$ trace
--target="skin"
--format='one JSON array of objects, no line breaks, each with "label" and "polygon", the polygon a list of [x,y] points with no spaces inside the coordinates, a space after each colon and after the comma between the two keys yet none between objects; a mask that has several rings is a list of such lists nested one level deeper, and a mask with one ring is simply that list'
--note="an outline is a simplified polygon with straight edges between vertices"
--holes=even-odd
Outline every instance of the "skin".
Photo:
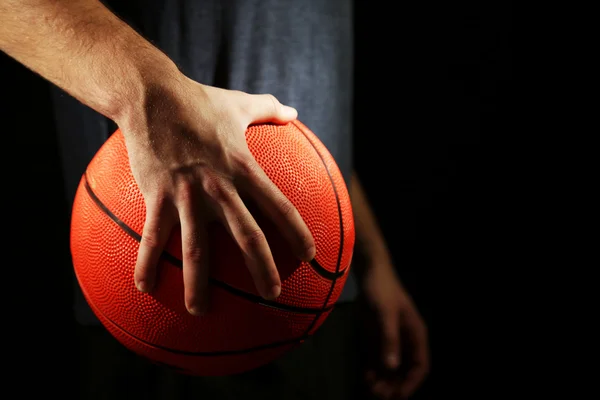
[{"label": "skin", "polygon": [[[208,283],[206,227],[214,218],[223,223],[240,248],[259,292],[264,298],[274,299],[280,294],[281,282],[265,236],[240,198],[240,192],[250,195],[283,233],[300,259],[309,261],[315,256],[315,244],[310,232],[293,205],[268,178],[252,156],[245,141],[245,130],[251,124],[264,122],[285,123],[297,118],[296,110],[281,103],[270,94],[251,94],[203,85],[184,76],[170,59],[96,0],[1,0],[0,5],[0,49],[33,71],[64,90],[83,103],[117,123],[124,135],[134,177],[144,198],[147,214],[134,275],[138,290],[149,293],[156,284],[158,259],[173,229],[181,228],[185,303],[190,314],[202,316],[209,308],[205,289]],[[367,350],[379,349],[365,376],[372,393],[381,399],[406,398],[418,388],[428,372],[429,360],[426,327],[415,306],[396,275],[387,247],[357,176],[355,173],[349,186],[356,221],[357,243],[366,257],[365,267],[360,273],[363,296],[375,319],[376,339],[366,342]],[[412,349],[406,355],[401,351],[406,348]]]},{"label": "skin", "polygon": [[364,346],[368,355],[365,376],[365,380],[373,395],[381,399],[404,399],[410,397],[424,381],[429,371],[429,349],[427,328],[414,303],[400,282],[388,248],[358,177],[354,173],[350,186],[350,193],[355,219],[357,238],[357,244],[365,258],[364,266],[360,262],[356,271],[361,283],[364,315],[361,326],[366,327]]}]

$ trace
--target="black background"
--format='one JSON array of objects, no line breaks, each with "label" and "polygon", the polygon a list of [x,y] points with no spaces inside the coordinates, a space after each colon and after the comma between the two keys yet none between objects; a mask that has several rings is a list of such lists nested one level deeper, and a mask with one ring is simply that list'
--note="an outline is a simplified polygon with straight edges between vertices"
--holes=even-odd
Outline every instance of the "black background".
[{"label": "black background", "polygon": [[[507,103],[511,101],[511,2],[434,2],[385,2],[389,8],[375,7],[381,2],[356,2],[356,43],[355,152],[356,166],[391,248],[401,279],[410,291],[429,326],[432,357],[432,373],[416,398],[425,399],[479,392],[479,379],[487,351],[484,330],[477,321],[487,311],[479,296],[488,284],[494,254],[485,254],[491,237],[490,217],[494,212],[485,190],[491,183],[486,175],[484,142],[500,139],[508,127]],[[77,367],[73,357],[74,325],[71,315],[71,286],[68,211],[64,198],[47,82],[3,54],[0,58],[0,91],[2,123],[2,193],[4,244],[4,330],[7,362],[21,391],[68,392]]]}]

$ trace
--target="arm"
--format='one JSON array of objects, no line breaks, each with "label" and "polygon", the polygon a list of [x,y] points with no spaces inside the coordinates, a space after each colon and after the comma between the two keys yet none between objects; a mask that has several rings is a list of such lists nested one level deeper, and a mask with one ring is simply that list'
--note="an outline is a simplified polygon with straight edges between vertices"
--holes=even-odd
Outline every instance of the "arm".
[{"label": "arm", "polygon": [[142,100],[145,85],[162,75],[176,77],[178,70],[172,61],[106,8],[101,2],[92,0],[71,0],[67,1],[45,0],[3,0],[0,4],[0,49],[35,72],[66,91],[86,105],[109,118],[118,121],[129,112],[130,107]]},{"label": "arm", "polygon": [[[367,379],[374,394],[386,396],[397,395],[403,398],[412,394],[427,375],[429,364],[427,329],[415,305],[398,278],[385,240],[356,173],[353,173],[350,185],[350,192],[356,226],[357,244],[365,258],[364,266],[358,263],[358,275],[365,299],[373,312],[369,316],[375,319],[363,325],[375,328],[380,338],[378,343],[367,343],[368,346],[373,346],[368,353],[379,358],[370,362]],[[381,364],[391,370],[397,369],[402,365],[400,376],[381,373],[377,364]],[[408,349],[407,354],[402,353]]]},{"label": "arm", "polygon": [[297,118],[297,110],[282,105],[271,95],[255,95],[203,85],[183,75],[168,57],[150,44],[96,0],[1,0],[0,5],[0,49],[88,106],[116,122],[124,136],[132,173],[145,201],[146,217],[135,267],[134,279],[139,291],[148,292],[156,287],[158,261],[173,229],[181,229],[184,291],[185,303],[190,313],[198,315],[208,311],[208,219],[205,215],[213,215],[221,221],[242,251],[259,293],[265,298],[274,299],[281,293],[281,282],[266,237],[241,199],[238,189],[242,187],[278,226],[302,260],[314,258],[315,246],[310,231],[293,205],[267,176],[248,149],[244,133],[250,124],[262,122],[286,123]]},{"label": "arm", "polygon": [[[360,181],[357,173],[353,171],[350,184],[350,194],[356,226],[357,244],[363,254],[368,255],[369,261],[380,260],[386,263],[390,263],[390,254],[383,236]],[[363,266],[368,269],[373,266],[380,265],[380,263],[374,262]]]}]

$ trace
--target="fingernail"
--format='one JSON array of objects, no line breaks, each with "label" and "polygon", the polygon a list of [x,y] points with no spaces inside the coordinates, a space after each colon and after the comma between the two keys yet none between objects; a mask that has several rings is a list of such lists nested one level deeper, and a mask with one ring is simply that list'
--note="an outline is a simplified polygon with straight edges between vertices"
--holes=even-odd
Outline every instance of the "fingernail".
[{"label": "fingernail", "polygon": [[386,364],[388,368],[393,369],[397,368],[399,364],[399,362],[398,357],[394,354],[388,354],[386,358]]},{"label": "fingernail", "polygon": [[144,293],[149,291],[149,286],[147,282],[142,280],[141,280],[136,283],[136,285],[137,289],[142,292],[144,292]]},{"label": "fingernail", "polygon": [[268,299],[270,300],[274,300],[280,295],[281,291],[281,286],[279,285],[273,285],[270,290],[269,292]]},{"label": "fingernail", "polygon": [[195,316],[201,316],[205,315],[205,311],[202,307],[196,306],[191,306],[188,310],[189,313]]},{"label": "fingernail", "polygon": [[303,261],[311,261],[315,258],[316,254],[316,248],[317,247],[313,246],[306,250],[305,256],[303,259]]}]

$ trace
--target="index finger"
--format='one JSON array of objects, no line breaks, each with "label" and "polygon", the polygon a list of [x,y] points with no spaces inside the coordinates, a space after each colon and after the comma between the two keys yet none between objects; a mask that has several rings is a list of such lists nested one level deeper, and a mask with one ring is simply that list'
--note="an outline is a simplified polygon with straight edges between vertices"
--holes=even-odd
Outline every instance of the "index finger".
[{"label": "index finger", "polygon": [[281,289],[281,281],[271,251],[264,234],[232,184],[221,181],[214,181],[211,185],[207,185],[209,197],[220,216],[226,229],[239,247],[254,281],[255,285],[262,297],[271,300],[279,296]]},{"label": "index finger", "polygon": [[252,166],[245,171],[242,183],[245,189],[255,200],[258,206],[275,224],[291,246],[297,256],[304,261],[310,261],[315,257],[316,249],[314,239],[308,227],[299,212],[293,204],[270,179],[256,161]]}]

